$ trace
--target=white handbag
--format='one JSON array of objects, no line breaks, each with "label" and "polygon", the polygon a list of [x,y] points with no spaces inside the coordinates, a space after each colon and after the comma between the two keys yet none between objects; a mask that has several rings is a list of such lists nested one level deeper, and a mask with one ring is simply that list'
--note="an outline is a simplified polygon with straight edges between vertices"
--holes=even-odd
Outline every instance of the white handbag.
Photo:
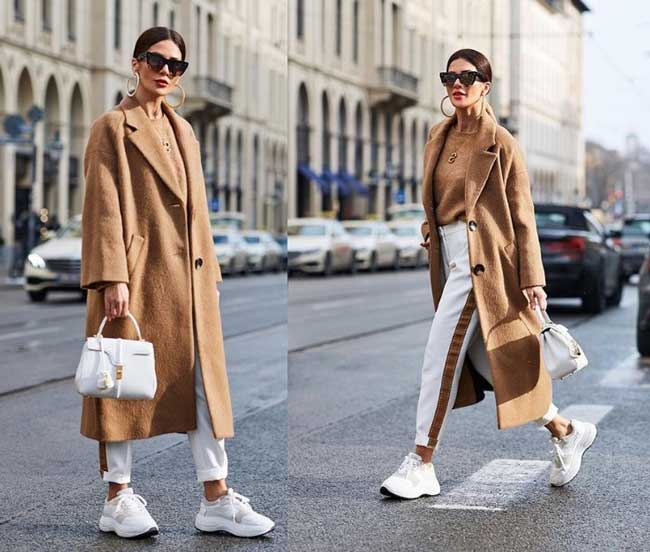
[{"label": "white handbag", "polygon": [[82,351],[75,378],[76,389],[79,393],[87,397],[110,398],[127,400],[142,399],[153,399],[157,386],[153,343],[143,340],[137,321],[129,312],[129,316],[137,331],[138,340],[133,340],[118,338],[105,338],[101,334],[108,317],[104,317],[96,335],[86,338]]},{"label": "white handbag", "polygon": [[583,350],[564,325],[553,323],[547,313],[536,306],[535,310],[542,324],[539,338],[542,350],[542,354],[546,368],[552,379],[563,379],[577,372],[586,366],[588,362]]}]

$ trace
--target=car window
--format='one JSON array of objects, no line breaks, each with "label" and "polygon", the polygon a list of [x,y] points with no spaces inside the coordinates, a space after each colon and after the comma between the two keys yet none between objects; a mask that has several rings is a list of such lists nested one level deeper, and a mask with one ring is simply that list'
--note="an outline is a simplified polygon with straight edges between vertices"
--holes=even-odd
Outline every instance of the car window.
[{"label": "car window", "polygon": [[347,226],[346,229],[350,234],[357,236],[368,236],[372,235],[372,228],[368,226]]},{"label": "car window", "polygon": [[645,220],[640,219],[636,220],[629,220],[624,223],[622,230],[623,235],[634,236],[646,235],[650,234],[650,220]]},{"label": "car window", "polygon": [[416,236],[417,232],[415,228],[409,227],[394,227],[390,229],[394,235],[402,237],[409,237]]},{"label": "car window", "polygon": [[589,231],[593,232],[601,236],[605,233],[604,229],[593,215],[587,211],[584,212],[584,217],[588,227]]},{"label": "car window", "polygon": [[244,236],[244,239],[247,243],[252,244],[259,244],[260,242],[261,241],[259,236]]},{"label": "car window", "polygon": [[326,236],[326,231],[325,226],[320,224],[303,224],[299,225],[290,225],[287,232],[289,236]]},{"label": "car window", "polygon": [[583,214],[579,212],[572,213],[567,211],[546,209],[535,209],[535,215],[536,223],[538,228],[546,228],[550,229],[557,228],[566,228],[583,230],[587,230],[587,225]]},{"label": "car window", "polygon": [[228,243],[228,236],[223,234],[217,234],[213,235],[213,240],[214,244],[224,244]]},{"label": "car window", "polygon": [[57,238],[64,238],[68,239],[75,238],[81,238],[82,231],[80,223],[71,223],[61,228],[56,235]]}]

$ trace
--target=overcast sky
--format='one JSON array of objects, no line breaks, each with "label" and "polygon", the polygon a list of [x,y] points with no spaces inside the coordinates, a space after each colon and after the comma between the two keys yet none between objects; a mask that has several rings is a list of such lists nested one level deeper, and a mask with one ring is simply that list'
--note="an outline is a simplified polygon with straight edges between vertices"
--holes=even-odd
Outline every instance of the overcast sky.
[{"label": "overcast sky", "polygon": [[646,0],[584,0],[591,10],[584,17],[584,27],[587,34],[584,39],[585,74],[584,83],[584,129],[586,138],[595,140],[610,148],[623,150],[625,135],[631,131],[638,134],[644,146],[650,148],[650,2]]}]

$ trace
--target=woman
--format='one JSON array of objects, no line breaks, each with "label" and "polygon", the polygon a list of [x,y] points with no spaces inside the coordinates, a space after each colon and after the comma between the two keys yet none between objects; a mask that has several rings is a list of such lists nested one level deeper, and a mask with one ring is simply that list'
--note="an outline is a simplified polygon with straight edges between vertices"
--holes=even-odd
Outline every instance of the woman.
[{"label": "woman", "polygon": [[[257,536],[273,529],[273,521],[253,511],[247,499],[226,486],[228,468],[224,439],[234,434],[216,284],[223,281],[213,249],[199,147],[190,123],[174,112],[186,97],[179,81],[188,65],[184,40],[176,31],[156,26],[144,32],[135,43],[132,62],[135,86],[127,84],[127,97],[93,123],[84,158],[86,189],[82,220],[82,288],[88,289],[86,335],[95,335],[103,317],[107,317],[105,337],[137,338],[127,315],[131,313],[140,324],[144,338],[153,343],[156,358],[157,392],[152,401],[83,398],[81,434],[99,441],[100,476],[110,484],[99,526],[102,531],[113,531],[123,537],[139,537],[158,534],[158,526],[146,509],[146,501],[128,486],[131,479],[132,441],[172,432],[187,433],[196,466],[197,477],[205,489],[194,525],[204,531],[224,530],[239,536]],[[164,98],[177,87],[182,94],[180,103],[172,106]]]},{"label": "woman", "polygon": [[492,71],[488,59],[476,50],[464,49],[453,53],[441,78],[456,112],[431,129],[424,156],[423,202],[427,219],[422,225],[423,245],[429,250],[430,276],[435,313],[425,351],[416,421],[415,451],[408,454],[397,471],[382,483],[381,493],[409,499],[441,493],[431,460],[451,409],[481,402],[487,389],[495,392],[499,430],[535,421],[550,431],[555,455],[549,481],[555,486],[565,485],[578,474],[582,456],[597,436],[594,424],[562,418],[553,402],[551,380],[543,364],[538,337],[541,326],[534,308],[546,309],[545,279],[528,178],[520,148],[508,131],[499,125],[485,99],[491,87]]}]

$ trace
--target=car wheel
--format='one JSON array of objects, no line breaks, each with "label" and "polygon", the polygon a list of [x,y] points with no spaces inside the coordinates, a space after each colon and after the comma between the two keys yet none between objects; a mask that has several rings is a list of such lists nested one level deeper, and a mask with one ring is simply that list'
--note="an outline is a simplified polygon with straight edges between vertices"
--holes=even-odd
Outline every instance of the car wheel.
[{"label": "car wheel", "polygon": [[395,254],[393,262],[392,269],[396,271],[400,269],[400,253],[398,249],[395,253]]},{"label": "car wheel", "polygon": [[604,285],[602,278],[602,271],[600,271],[593,276],[594,280],[594,284],[589,291],[587,296],[583,297],[582,304],[584,310],[592,314],[598,314],[604,311],[607,305],[607,298],[605,294]]},{"label": "car wheel", "polygon": [[613,294],[607,299],[607,304],[610,306],[619,306],[621,301],[624,289],[625,283],[627,279],[624,274],[620,274],[618,279],[618,283],[617,288]]},{"label": "car wheel", "polygon": [[39,290],[41,291],[28,291],[28,295],[30,300],[33,302],[44,302],[47,296],[47,291],[43,290]]},{"label": "car wheel", "polygon": [[347,273],[353,275],[357,272],[357,268],[355,251],[353,250],[351,253],[350,259],[350,263],[348,267]]},{"label": "car wheel", "polygon": [[368,267],[369,272],[377,272],[378,266],[377,257],[376,252],[372,252],[371,255],[369,263],[369,269]]},{"label": "car wheel", "polygon": [[332,260],[331,253],[327,252],[325,256],[322,275],[325,276],[331,276],[333,271],[332,268]]}]

